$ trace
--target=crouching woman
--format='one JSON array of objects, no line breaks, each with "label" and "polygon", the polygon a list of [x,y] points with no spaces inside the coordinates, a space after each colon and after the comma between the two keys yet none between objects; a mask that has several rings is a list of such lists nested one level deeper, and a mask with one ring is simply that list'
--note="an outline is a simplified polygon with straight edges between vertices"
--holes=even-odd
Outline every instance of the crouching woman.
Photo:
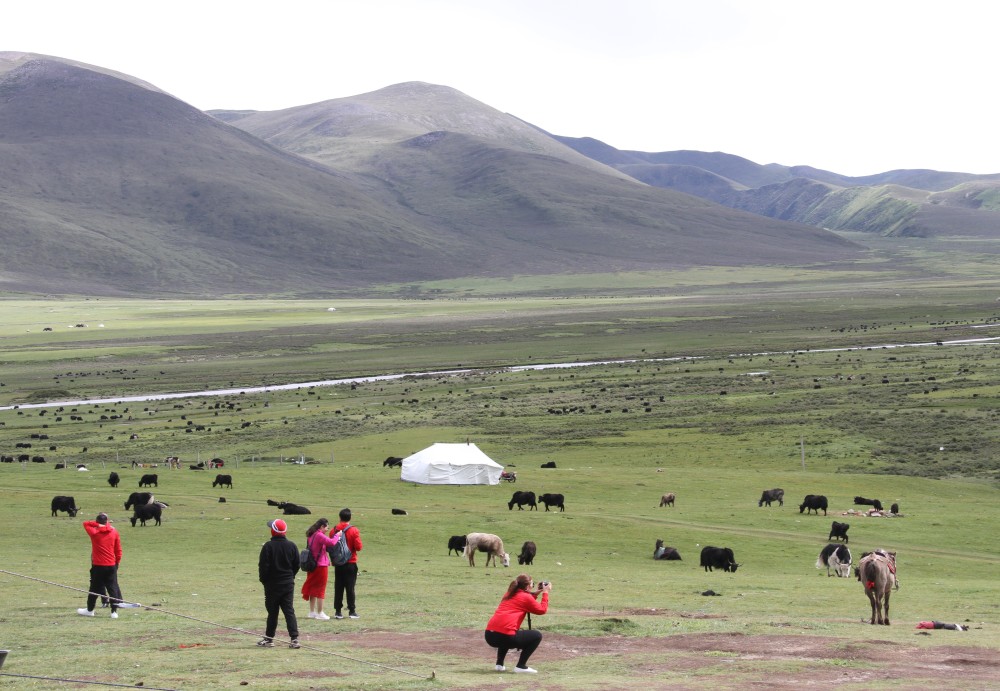
[{"label": "crouching woman", "polygon": [[520,657],[513,671],[520,673],[536,673],[535,669],[528,667],[528,660],[543,639],[540,631],[530,629],[521,631],[520,627],[526,615],[531,614],[543,615],[547,612],[551,583],[543,582],[537,590],[532,591],[533,582],[531,576],[522,574],[511,582],[498,607],[486,626],[485,639],[488,645],[497,649],[496,670],[500,672],[505,671],[505,657],[510,649],[520,649]]}]

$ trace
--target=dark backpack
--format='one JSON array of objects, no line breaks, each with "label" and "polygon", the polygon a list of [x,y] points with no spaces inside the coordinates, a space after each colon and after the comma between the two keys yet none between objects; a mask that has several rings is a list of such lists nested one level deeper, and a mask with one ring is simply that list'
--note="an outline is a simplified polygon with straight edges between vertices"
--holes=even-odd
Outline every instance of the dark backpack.
[{"label": "dark backpack", "polygon": [[300,554],[300,567],[303,572],[311,572],[318,566],[315,558],[313,555],[309,546],[309,541],[307,541],[307,548],[302,550]]},{"label": "dark backpack", "polygon": [[341,566],[347,563],[352,558],[352,552],[348,542],[346,532],[350,527],[349,525],[345,530],[338,531],[341,537],[337,544],[331,547],[327,547],[327,551],[331,562],[334,566]]}]

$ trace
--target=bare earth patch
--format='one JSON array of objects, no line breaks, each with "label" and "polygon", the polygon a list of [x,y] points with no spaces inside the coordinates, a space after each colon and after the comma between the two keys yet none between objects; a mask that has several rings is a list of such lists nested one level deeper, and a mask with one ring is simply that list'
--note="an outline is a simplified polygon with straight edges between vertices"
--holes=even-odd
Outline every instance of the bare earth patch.
[{"label": "bare earth patch", "polygon": [[[602,656],[614,658],[615,667],[632,669],[628,678],[612,678],[602,689],[682,689],[767,687],[792,689],[807,686],[854,688],[925,688],[943,684],[967,689],[1000,689],[1000,657],[993,648],[951,644],[945,636],[961,636],[969,633],[935,631],[932,645],[909,645],[874,638],[851,640],[841,638],[804,635],[749,635],[738,633],[685,634],[651,638],[618,636],[578,637],[546,632],[544,642],[531,660],[543,672],[547,663],[578,659],[598,662]],[[486,645],[479,630],[447,630],[431,634],[368,630],[363,633],[310,636],[310,642],[322,648],[329,641],[363,659],[366,648],[469,662],[470,670],[491,668],[494,653]],[[497,688],[512,679],[493,673],[481,681],[437,678],[451,688]],[[563,689],[557,677],[540,675],[533,678],[532,688]]]}]

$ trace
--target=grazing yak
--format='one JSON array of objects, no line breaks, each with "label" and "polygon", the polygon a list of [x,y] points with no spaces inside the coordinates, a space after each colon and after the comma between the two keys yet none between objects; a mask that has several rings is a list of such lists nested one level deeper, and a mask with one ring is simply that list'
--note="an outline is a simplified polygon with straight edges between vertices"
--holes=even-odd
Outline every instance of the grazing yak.
[{"label": "grazing yak", "polygon": [[532,541],[525,541],[522,546],[521,551],[518,556],[518,563],[521,565],[532,565],[534,557],[536,556],[536,544]]},{"label": "grazing yak", "polygon": [[288,502],[280,502],[279,505],[284,515],[302,515],[311,514],[311,511],[307,508],[303,506]]},{"label": "grazing yak", "polygon": [[654,560],[682,560],[680,555],[677,549],[673,547],[665,546],[663,539],[658,539],[656,542],[653,556]]},{"label": "grazing yak", "polygon": [[154,503],[154,495],[149,492],[132,492],[124,504],[124,507],[127,511],[135,505],[146,505]]},{"label": "grazing yak", "polygon": [[783,502],[784,490],[780,488],[773,488],[775,489],[763,490],[758,506],[761,507],[766,504],[770,508],[772,501],[778,501],[779,506],[783,506]]},{"label": "grazing yak", "polygon": [[831,567],[837,576],[845,578],[849,577],[852,560],[851,552],[845,544],[830,543],[821,550],[815,565],[818,570],[826,566],[828,577],[834,574],[830,573]]},{"label": "grazing yak", "polygon": [[846,523],[835,521],[833,521],[830,532],[828,537],[828,541],[834,539],[843,540],[845,544],[849,542],[849,538],[847,532],[850,526]]},{"label": "grazing yak", "polygon": [[538,497],[538,502],[545,504],[545,511],[549,511],[550,506],[558,507],[560,511],[565,511],[564,500],[564,494],[558,494],[546,493]]},{"label": "grazing yak", "polygon": [[217,486],[222,487],[227,487],[232,489],[232,476],[229,474],[217,474],[212,484],[213,488]]},{"label": "grazing yak", "polygon": [[387,457],[383,463],[383,467],[397,467],[402,465],[403,459],[404,458],[391,456]]},{"label": "grazing yak", "polygon": [[158,474],[144,474],[140,479],[138,485],[139,487],[148,486],[146,487],[154,486],[158,486]]},{"label": "grazing yak", "polygon": [[466,535],[454,535],[449,538],[448,545],[448,552],[449,557],[454,549],[455,556],[459,556],[460,553],[464,552],[466,544]]},{"label": "grazing yak", "polygon": [[517,491],[513,493],[511,500],[507,503],[510,511],[516,503],[520,511],[523,507],[526,503],[530,508],[530,510],[537,510],[537,506],[535,493],[531,491]]},{"label": "grazing yak", "polygon": [[466,544],[464,552],[471,568],[475,566],[474,559],[477,551],[487,553],[485,566],[488,567],[491,559],[495,568],[498,555],[504,567],[509,567],[510,561],[510,555],[505,552],[502,540],[496,534],[480,533],[471,533],[466,536]]},{"label": "grazing yak", "polygon": [[146,521],[151,519],[155,520],[155,525],[161,525],[162,507],[160,503],[155,503],[134,506],[133,513],[129,520],[134,528],[138,520],[140,526],[145,527]]},{"label": "grazing yak", "polygon": [[860,496],[855,496],[853,501],[855,505],[868,505],[872,506],[875,510],[879,511],[883,511],[883,507],[879,499],[870,499]]},{"label": "grazing yak", "polygon": [[667,506],[673,507],[675,502],[676,495],[672,492],[669,492],[662,495],[659,505],[660,507]]},{"label": "grazing yak", "polygon": [[870,624],[890,625],[889,614],[889,603],[891,591],[896,582],[895,552],[889,552],[877,548],[874,552],[864,554],[856,571],[858,580],[863,584],[871,606],[871,615]]},{"label": "grazing yak", "polygon": [[715,567],[727,572],[735,573],[740,565],[735,560],[733,550],[729,548],[723,548],[707,546],[702,549],[700,560],[700,565],[704,568],[706,572],[711,572]]},{"label": "grazing yak", "polygon": [[113,488],[117,488],[120,481],[120,478],[117,472],[112,471],[109,475],[108,480],[108,484]]},{"label": "grazing yak", "polygon": [[398,508],[392,508],[391,510],[391,514],[394,515],[408,515],[406,510]]},{"label": "grazing yak", "polygon": [[58,511],[63,511],[68,513],[70,517],[75,517],[80,509],[80,508],[75,505],[75,499],[70,496],[63,496],[54,496],[51,502],[51,516],[56,517]]},{"label": "grazing yak", "polygon": [[890,508],[890,512],[894,514],[898,514],[899,512],[899,508],[898,503],[893,503]]},{"label": "grazing yak", "polygon": [[545,469],[554,469],[557,467],[555,461],[550,461],[540,465],[540,468]]},{"label": "grazing yak", "polygon": [[805,496],[803,502],[800,506],[800,513],[807,512],[807,516],[810,511],[815,511],[817,516],[820,509],[824,510],[824,514],[826,517],[828,506],[827,497],[823,495],[814,495],[810,494]]}]

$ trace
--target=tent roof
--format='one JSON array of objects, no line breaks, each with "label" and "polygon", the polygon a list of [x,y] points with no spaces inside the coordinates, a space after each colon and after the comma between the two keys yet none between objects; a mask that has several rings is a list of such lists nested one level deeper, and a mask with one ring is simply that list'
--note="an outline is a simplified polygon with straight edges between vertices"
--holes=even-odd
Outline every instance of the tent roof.
[{"label": "tent roof", "polygon": [[435,443],[430,446],[403,459],[401,471],[401,480],[427,484],[498,484],[503,466],[492,460],[473,443]]}]

